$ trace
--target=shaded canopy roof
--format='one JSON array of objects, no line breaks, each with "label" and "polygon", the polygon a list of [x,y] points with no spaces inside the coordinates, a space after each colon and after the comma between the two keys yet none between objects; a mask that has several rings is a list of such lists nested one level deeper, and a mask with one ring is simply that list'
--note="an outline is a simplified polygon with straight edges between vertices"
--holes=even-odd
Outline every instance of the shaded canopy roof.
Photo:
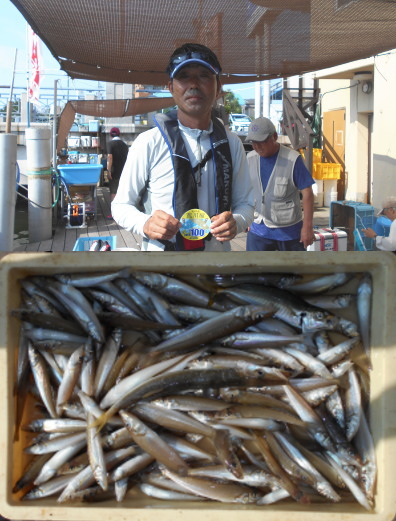
[{"label": "shaded canopy roof", "polygon": [[396,0],[127,0],[11,0],[60,63],[61,67],[71,78],[152,85],[165,85],[169,79],[164,72],[170,55],[176,47],[185,42],[195,42],[205,44],[217,53],[223,68],[223,83],[248,82],[295,75],[317,70],[378,54],[396,47]]}]

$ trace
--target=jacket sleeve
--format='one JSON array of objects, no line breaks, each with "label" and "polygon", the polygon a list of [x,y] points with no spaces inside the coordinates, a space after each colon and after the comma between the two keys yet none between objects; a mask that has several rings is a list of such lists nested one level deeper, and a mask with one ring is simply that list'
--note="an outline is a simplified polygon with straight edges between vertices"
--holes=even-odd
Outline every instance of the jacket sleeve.
[{"label": "jacket sleeve", "polygon": [[260,176],[260,156],[254,151],[252,151],[247,154],[247,159],[250,177],[253,189],[254,195],[254,222],[261,222],[263,218],[262,213],[262,199],[263,193],[261,181]]},{"label": "jacket sleeve", "polygon": [[232,205],[231,210],[237,224],[237,233],[244,232],[251,224],[253,220],[254,210],[254,194],[250,177],[245,151],[241,141],[237,135],[232,133],[227,132],[230,144],[233,163]]},{"label": "jacket sleeve", "polygon": [[117,193],[111,205],[112,216],[118,225],[129,231],[144,236],[143,229],[144,225],[151,216],[141,211],[141,198],[145,190],[149,177],[149,141],[147,136],[148,132],[139,135],[133,143],[129,150],[126,162],[122,172]]},{"label": "jacket sleeve", "polygon": [[392,221],[390,228],[389,235],[388,237],[381,236],[377,236],[375,240],[376,240],[376,245],[380,250],[387,251],[396,251],[396,221]]}]

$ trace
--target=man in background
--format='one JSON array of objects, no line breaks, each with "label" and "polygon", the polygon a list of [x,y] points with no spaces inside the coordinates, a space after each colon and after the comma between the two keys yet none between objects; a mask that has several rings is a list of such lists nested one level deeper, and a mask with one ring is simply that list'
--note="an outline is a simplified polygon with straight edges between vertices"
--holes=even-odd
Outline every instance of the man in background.
[{"label": "man in background", "polygon": [[307,247],[313,243],[315,239],[313,228],[314,198],[312,186],[315,182],[305,165],[299,153],[277,142],[278,137],[275,126],[268,118],[259,117],[250,124],[246,140],[252,143],[253,149],[247,156],[252,183],[256,199],[255,210],[255,218],[247,234],[247,251],[305,251]]},{"label": "man in background", "polygon": [[[120,129],[114,126],[110,131],[111,140],[108,145],[107,164],[108,179],[110,192],[110,200],[113,201],[118,189],[119,182],[124,165],[126,161],[129,149],[128,145],[120,138]],[[113,218],[110,214],[107,218]]]},{"label": "man in background", "polygon": [[396,196],[388,196],[382,203],[382,209],[378,215],[381,216],[383,215],[388,218],[391,222],[390,229],[388,237],[379,235],[371,228],[363,229],[362,232],[366,237],[374,239],[377,249],[385,251],[392,251],[396,254]]}]

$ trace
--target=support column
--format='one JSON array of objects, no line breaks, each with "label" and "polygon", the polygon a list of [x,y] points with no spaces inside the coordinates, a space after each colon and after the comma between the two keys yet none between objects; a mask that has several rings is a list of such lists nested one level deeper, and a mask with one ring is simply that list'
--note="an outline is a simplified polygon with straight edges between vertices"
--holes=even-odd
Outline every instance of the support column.
[{"label": "support column", "polygon": [[29,242],[37,242],[51,239],[52,235],[52,200],[51,177],[51,156],[50,145],[51,129],[30,128],[26,130],[27,163],[28,185],[28,218]]},{"label": "support column", "polygon": [[13,251],[13,243],[15,216],[16,192],[16,164],[17,136],[10,134],[0,134],[0,251],[4,251],[9,252]]}]

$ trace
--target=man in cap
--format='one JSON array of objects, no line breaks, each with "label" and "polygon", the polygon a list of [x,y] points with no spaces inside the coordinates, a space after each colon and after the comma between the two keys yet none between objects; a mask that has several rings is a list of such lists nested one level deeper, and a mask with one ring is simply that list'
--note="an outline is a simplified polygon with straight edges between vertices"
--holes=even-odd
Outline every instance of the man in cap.
[{"label": "man in cap", "polygon": [[[170,58],[167,70],[169,77],[168,87],[177,105],[177,110],[155,116],[155,127],[139,135],[132,145],[121,178],[118,192],[112,204],[113,217],[120,226],[143,236],[142,250],[156,251],[183,251],[187,250],[230,251],[230,240],[249,226],[253,217],[253,196],[243,144],[236,134],[228,132],[221,121],[211,113],[221,90],[221,67],[216,55],[208,48],[202,45],[187,43],[175,50]],[[198,235],[199,240],[192,240],[192,234]],[[185,218],[198,216],[198,221]]]},{"label": "man in cap", "polygon": [[314,199],[312,186],[315,182],[306,167],[299,153],[277,142],[278,137],[275,126],[268,118],[260,117],[250,123],[246,140],[252,142],[253,150],[247,156],[252,183],[256,199],[254,220],[248,232],[247,239],[247,251],[304,251],[315,239],[313,228]]},{"label": "man in cap", "polygon": [[388,237],[379,235],[371,228],[363,229],[362,232],[366,237],[375,239],[376,246],[379,250],[388,251],[392,251],[396,253],[396,196],[391,196],[384,199],[382,203],[382,209],[378,215],[387,217],[388,219],[392,221],[390,226],[389,235]]},{"label": "man in cap", "polygon": [[[114,126],[110,131],[111,140],[108,145],[107,166],[108,177],[111,201],[113,200],[117,192],[119,182],[124,165],[126,161],[129,149],[128,145],[120,138],[120,129]],[[111,215],[107,217],[111,219]]]}]

